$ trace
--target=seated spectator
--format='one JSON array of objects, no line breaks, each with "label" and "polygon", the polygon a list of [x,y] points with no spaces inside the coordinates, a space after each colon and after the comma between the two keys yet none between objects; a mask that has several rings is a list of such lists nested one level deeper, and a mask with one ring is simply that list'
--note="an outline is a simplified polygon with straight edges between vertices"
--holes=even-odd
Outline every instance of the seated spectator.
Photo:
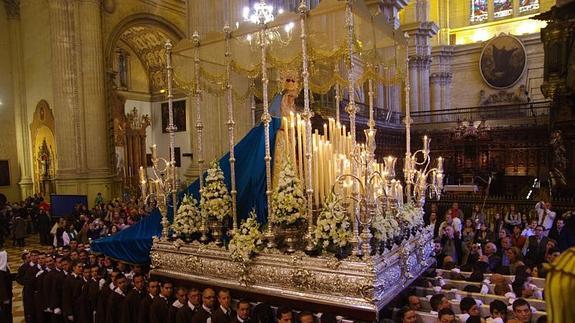
[{"label": "seated spectator", "polygon": [[508,323],[529,323],[531,322],[532,314],[531,308],[529,304],[526,300],[520,298],[514,301],[512,306],[514,315],[514,319],[508,321]]},{"label": "seated spectator", "polygon": [[515,292],[516,297],[527,299],[531,298],[540,299],[542,298],[542,294],[536,286],[525,280],[517,280],[512,284],[513,290],[514,294]]},{"label": "seated spectator", "polygon": [[414,323],[418,322],[419,318],[417,314],[413,309],[406,307],[401,309],[400,309],[398,313],[397,312],[398,323]]},{"label": "seated spectator", "polygon": [[517,267],[521,266],[525,266],[522,260],[522,254],[519,248],[515,247],[513,247],[506,250],[506,255],[509,261],[509,271],[511,275],[515,275]]},{"label": "seated spectator", "polygon": [[512,292],[511,287],[510,289],[509,284],[505,283],[504,283],[495,284],[495,285],[493,289],[494,294],[500,296],[504,296],[508,293]]},{"label": "seated spectator", "polygon": [[477,243],[481,246],[493,240],[493,236],[487,224],[488,223],[482,223],[480,227],[480,230],[476,233],[475,242],[476,243]]},{"label": "seated spectator", "polygon": [[562,217],[556,220],[556,225],[550,230],[549,234],[549,238],[557,241],[557,246],[561,252],[562,252],[574,245],[575,245],[575,232],[569,227],[565,227],[565,221]]},{"label": "seated spectator", "polygon": [[434,253],[436,261],[436,264],[437,268],[443,268],[443,260],[445,256],[441,244],[441,240],[439,239],[435,239],[434,242]]},{"label": "seated spectator", "polygon": [[419,297],[415,295],[410,295],[408,298],[408,308],[415,311],[420,311],[421,309],[421,303]]},{"label": "seated spectator", "polygon": [[546,255],[545,258],[545,262],[550,264],[554,262],[556,258],[558,258],[561,254],[560,250],[558,248],[555,248],[548,250]]},{"label": "seated spectator", "polygon": [[511,241],[513,246],[518,248],[522,250],[524,246],[527,238],[525,236],[521,234],[522,232],[521,226],[517,225],[513,227],[513,231],[511,237]]},{"label": "seated spectator", "polygon": [[507,307],[505,303],[499,300],[495,300],[490,303],[489,308],[490,306],[490,316],[491,317],[487,318],[487,323],[504,323],[507,319]]},{"label": "seated spectator", "polygon": [[441,309],[438,314],[438,323],[453,323],[457,322],[456,319],[454,312],[449,308],[443,308],[445,309]]},{"label": "seated spectator", "polygon": [[495,244],[491,242],[490,242],[486,244],[484,249],[483,254],[487,259],[488,267],[490,272],[493,272],[500,266],[501,262],[501,258],[496,254],[497,252],[497,248]]},{"label": "seated spectator", "polygon": [[443,309],[450,309],[451,306],[448,299],[447,298],[444,294],[436,294],[431,297],[430,302],[431,309],[433,309],[429,312],[434,315],[438,313]]},{"label": "seated spectator", "polygon": [[460,302],[460,309],[462,314],[458,315],[461,322],[466,322],[468,318],[473,316],[475,317],[479,317],[480,315],[479,307],[477,305],[476,300],[471,297],[464,297]]}]

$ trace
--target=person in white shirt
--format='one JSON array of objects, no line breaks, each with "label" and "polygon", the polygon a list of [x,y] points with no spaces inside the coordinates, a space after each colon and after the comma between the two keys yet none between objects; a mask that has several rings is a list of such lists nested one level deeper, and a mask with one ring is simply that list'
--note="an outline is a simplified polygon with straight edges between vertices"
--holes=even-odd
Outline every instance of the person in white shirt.
[{"label": "person in white shirt", "polygon": [[535,207],[538,217],[538,224],[542,225],[545,229],[544,234],[546,236],[548,235],[549,231],[552,227],[556,216],[555,212],[551,210],[551,203],[542,201],[536,204]]},{"label": "person in white shirt", "polygon": [[527,237],[525,238],[529,238],[531,236],[535,235],[535,230],[538,223],[538,221],[534,219],[535,220],[531,220],[530,224],[522,231],[521,235]]}]

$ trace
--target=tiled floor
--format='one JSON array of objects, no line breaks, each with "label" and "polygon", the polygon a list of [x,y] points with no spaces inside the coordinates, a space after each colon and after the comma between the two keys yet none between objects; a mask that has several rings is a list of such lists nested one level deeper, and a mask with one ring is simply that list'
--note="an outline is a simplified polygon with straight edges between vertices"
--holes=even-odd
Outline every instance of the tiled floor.
[{"label": "tiled floor", "polygon": [[[22,262],[21,259],[21,255],[24,250],[45,250],[47,247],[39,245],[39,237],[36,235],[29,235],[26,240],[26,247],[12,247],[12,241],[7,240],[5,244],[5,249],[8,254],[8,261],[11,272],[16,273]],[[24,315],[24,310],[22,300],[22,286],[14,281],[13,284],[13,306],[12,311],[14,318],[14,323],[21,323],[25,322]]]}]

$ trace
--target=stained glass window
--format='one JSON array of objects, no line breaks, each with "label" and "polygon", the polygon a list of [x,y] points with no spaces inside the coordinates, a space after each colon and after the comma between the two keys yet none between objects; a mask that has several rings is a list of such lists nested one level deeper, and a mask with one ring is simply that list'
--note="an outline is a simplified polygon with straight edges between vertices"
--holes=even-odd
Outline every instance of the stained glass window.
[{"label": "stained glass window", "polygon": [[499,18],[508,16],[512,14],[513,8],[512,0],[495,0],[493,1],[494,7],[494,18]]},{"label": "stained glass window", "polygon": [[484,21],[488,19],[488,0],[472,0],[471,3],[471,22],[479,22]]},{"label": "stained glass window", "polygon": [[531,11],[539,9],[539,0],[520,0],[519,13],[522,13]]}]

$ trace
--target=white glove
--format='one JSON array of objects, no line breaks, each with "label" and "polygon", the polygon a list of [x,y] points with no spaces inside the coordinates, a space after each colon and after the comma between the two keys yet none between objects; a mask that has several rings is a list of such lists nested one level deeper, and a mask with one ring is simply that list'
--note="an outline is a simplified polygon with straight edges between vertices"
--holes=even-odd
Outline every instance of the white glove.
[{"label": "white glove", "polygon": [[60,308],[55,308],[54,310],[54,314],[60,315],[62,313]]},{"label": "white glove", "polygon": [[68,315],[67,318],[69,321],[74,321],[74,316],[72,315]]}]

